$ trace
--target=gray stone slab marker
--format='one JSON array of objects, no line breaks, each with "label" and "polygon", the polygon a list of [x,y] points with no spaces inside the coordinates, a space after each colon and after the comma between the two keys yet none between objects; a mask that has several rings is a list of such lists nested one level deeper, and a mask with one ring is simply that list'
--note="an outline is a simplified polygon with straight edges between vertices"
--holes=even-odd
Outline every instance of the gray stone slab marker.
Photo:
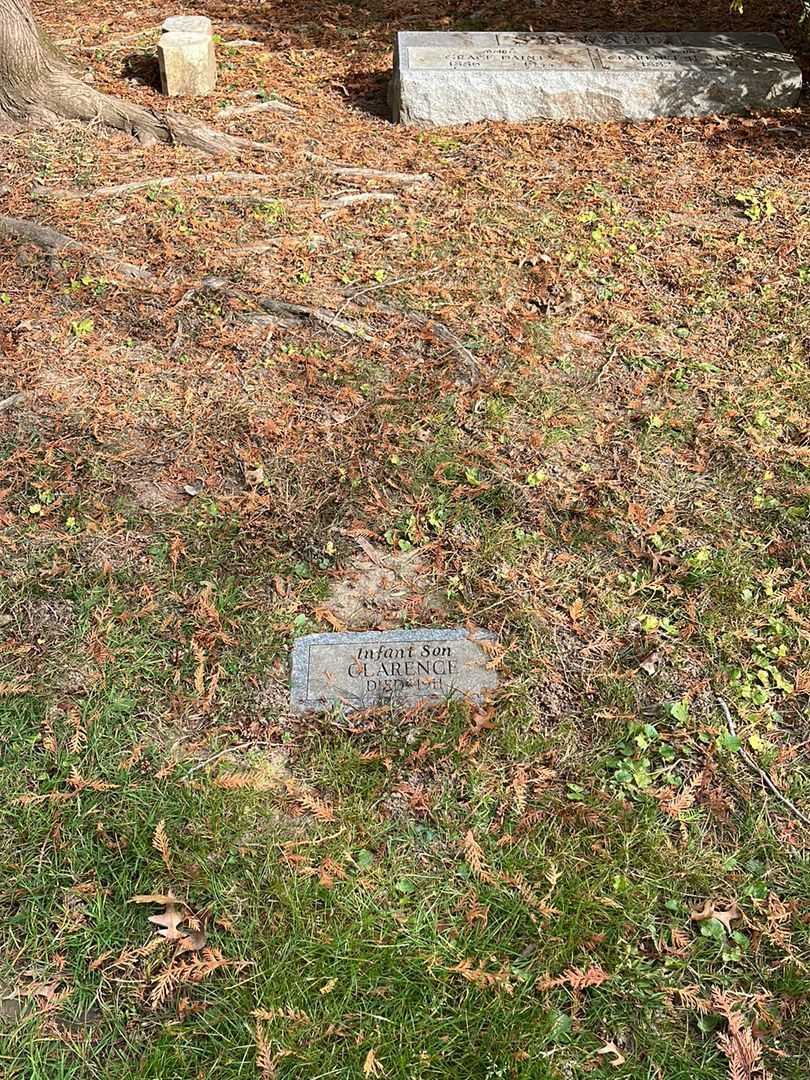
[{"label": "gray stone slab marker", "polygon": [[541,119],[581,119],[594,121],[641,120],[664,116],[688,116],[778,109],[796,105],[802,85],[801,70],[774,35],[762,33],[581,33],[407,32],[398,33],[389,97],[394,119],[405,124],[453,125],[489,119],[522,122]]},{"label": "gray stone slab marker", "polygon": [[423,702],[437,702],[453,696],[479,701],[497,686],[497,672],[487,666],[491,660],[481,643],[496,638],[490,631],[453,628],[378,632],[313,634],[299,639],[294,643],[292,658],[291,705],[298,713],[325,711],[337,704],[350,711],[388,705],[407,707]]}]

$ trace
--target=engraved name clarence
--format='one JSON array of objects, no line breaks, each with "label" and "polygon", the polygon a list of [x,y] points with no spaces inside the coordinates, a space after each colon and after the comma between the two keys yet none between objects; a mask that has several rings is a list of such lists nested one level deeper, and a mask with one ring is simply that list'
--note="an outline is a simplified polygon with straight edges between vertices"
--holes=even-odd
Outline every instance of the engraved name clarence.
[{"label": "engraved name clarence", "polygon": [[453,660],[451,646],[425,642],[398,646],[360,647],[347,668],[346,674],[350,679],[361,678],[366,692],[376,691],[391,692],[409,687],[440,690],[450,687],[449,677],[458,673],[459,665],[457,660]]}]

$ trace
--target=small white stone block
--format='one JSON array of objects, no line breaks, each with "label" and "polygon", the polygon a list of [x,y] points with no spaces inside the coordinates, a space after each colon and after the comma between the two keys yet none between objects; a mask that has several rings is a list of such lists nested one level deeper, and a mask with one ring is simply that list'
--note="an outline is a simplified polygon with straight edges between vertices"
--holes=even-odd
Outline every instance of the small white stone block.
[{"label": "small white stone block", "polygon": [[217,73],[213,37],[209,34],[169,30],[161,35],[158,44],[158,56],[163,94],[171,97],[186,96],[190,97],[207,96],[215,89]]},{"label": "small white stone block", "polygon": [[197,33],[212,35],[212,24],[210,19],[204,16],[170,16],[162,24],[161,32],[164,33],[170,32]]}]

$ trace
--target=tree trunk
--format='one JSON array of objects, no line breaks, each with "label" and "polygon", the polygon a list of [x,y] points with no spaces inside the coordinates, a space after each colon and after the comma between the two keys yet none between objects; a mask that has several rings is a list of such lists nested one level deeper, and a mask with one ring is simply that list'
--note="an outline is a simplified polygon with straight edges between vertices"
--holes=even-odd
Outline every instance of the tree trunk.
[{"label": "tree trunk", "polygon": [[22,122],[54,123],[59,119],[72,119],[98,123],[104,127],[126,131],[148,145],[157,141],[187,145],[211,153],[232,152],[245,145],[245,141],[233,138],[183,116],[157,113],[132,103],[100,93],[76,76],[68,64],[37,24],[27,0],[0,0],[0,120]]}]

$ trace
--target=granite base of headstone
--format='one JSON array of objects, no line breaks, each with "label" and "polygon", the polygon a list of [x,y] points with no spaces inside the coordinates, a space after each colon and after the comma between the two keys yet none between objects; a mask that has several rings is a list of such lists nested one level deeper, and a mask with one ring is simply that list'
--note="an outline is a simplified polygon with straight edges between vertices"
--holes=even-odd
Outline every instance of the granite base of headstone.
[{"label": "granite base of headstone", "polygon": [[497,687],[498,678],[485,647],[495,636],[488,631],[454,628],[375,632],[314,634],[300,638],[294,643],[292,659],[291,703],[294,710],[302,713],[327,711],[336,706],[347,712],[389,706],[408,708],[423,703],[436,703],[453,697],[478,702]]},{"label": "granite base of headstone", "polygon": [[428,126],[455,125],[486,120],[521,122],[544,119],[604,121],[643,120],[667,116],[689,116],[779,109],[796,105],[802,86],[801,70],[774,35],[763,33],[532,33],[406,32],[397,34],[393,77],[388,94],[395,122]]},{"label": "granite base of headstone", "polygon": [[210,95],[215,88],[217,72],[211,20],[203,16],[171,16],[164,21],[158,43],[158,57],[162,90],[165,95],[172,97],[197,97]]}]

